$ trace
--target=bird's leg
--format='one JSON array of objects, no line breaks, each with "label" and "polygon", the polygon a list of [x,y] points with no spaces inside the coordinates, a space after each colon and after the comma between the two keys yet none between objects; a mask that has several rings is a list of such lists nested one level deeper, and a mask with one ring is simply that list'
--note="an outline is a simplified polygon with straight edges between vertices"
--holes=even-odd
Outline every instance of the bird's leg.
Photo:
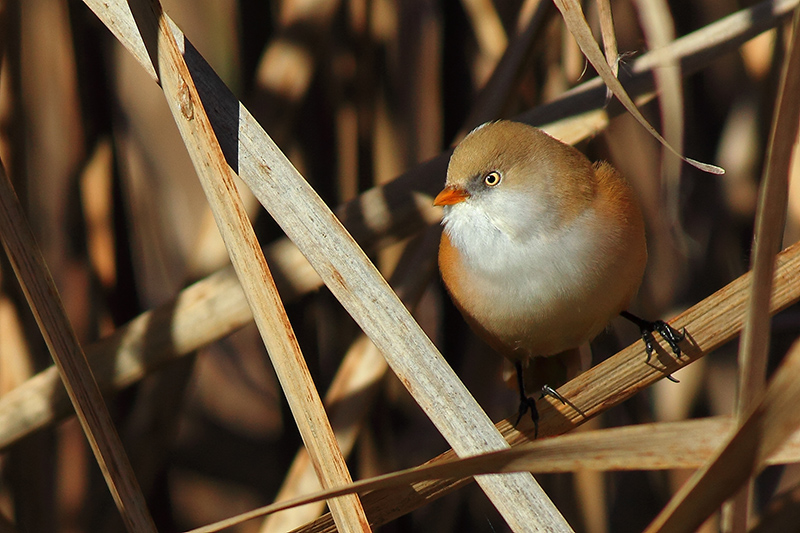
[{"label": "bird's leg", "polygon": [[685,327],[682,332],[677,331],[665,322],[660,320],[654,321],[648,321],[638,317],[627,311],[622,311],[619,315],[630,321],[639,327],[642,339],[645,344],[647,355],[647,362],[649,362],[654,349],[655,340],[653,336],[653,332],[658,332],[670,347],[675,355],[680,358],[682,354],[679,344],[685,339],[686,332]]},{"label": "bird's leg", "polygon": [[[518,425],[524,414],[530,409],[531,413],[531,418],[534,424],[534,439],[538,438],[538,426],[539,416],[535,399],[526,395],[524,384],[522,363],[516,360],[515,365],[518,387],[520,394],[520,403],[518,417],[514,426]],[[539,399],[543,398],[545,395],[549,395],[559,400],[564,404],[567,403],[563,396],[558,393],[555,389],[548,385],[542,386],[542,394]]]}]

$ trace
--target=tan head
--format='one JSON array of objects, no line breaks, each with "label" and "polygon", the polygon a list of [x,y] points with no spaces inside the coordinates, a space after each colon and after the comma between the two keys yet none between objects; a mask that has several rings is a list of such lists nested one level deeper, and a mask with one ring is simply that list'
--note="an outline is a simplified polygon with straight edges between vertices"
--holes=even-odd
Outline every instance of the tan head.
[{"label": "tan head", "polygon": [[595,196],[597,186],[592,166],[586,157],[574,148],[555,139],[538,129],[525,124],[507,121],[498,121],[484,124],[472,131],[456,148],[449,163],[445,190],[436,197],[435,204],[446,206],[445,225],[452,210],[463,204],[501,230],[513,236],[522,236],[530,232],[552,232],[582,212]]}]

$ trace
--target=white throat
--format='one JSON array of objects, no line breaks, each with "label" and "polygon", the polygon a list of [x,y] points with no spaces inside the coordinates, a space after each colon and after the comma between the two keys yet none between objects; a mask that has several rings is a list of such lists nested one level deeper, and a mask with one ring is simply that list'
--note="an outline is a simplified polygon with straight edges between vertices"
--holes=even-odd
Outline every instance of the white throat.
[{"label": "white throat", "polygon": [[569,290],[569,285],[583,279],[587,272],[595,269],[597,261],[601,260],[607,241],[597,238],[598,233],[614,240],[616,231],[611,227],[605,232],[596,232],[600,219],[591,207],[564,227],[554,228],[539,220],[516,221],[511,224],[503,224],[479,207],[466,201],[445,208],[443,221],[444,227],[452,245],[458,250],[467,269],[490,286],[512,288],[519,294]]}]

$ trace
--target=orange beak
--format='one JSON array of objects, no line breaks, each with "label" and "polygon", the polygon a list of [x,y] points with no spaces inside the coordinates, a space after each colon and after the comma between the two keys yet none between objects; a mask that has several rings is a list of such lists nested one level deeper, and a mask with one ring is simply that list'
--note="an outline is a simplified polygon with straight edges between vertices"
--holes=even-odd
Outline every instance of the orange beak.
[{"label": "orange beak", "polygon": [[437,206],[451,205],[459,203],[470,197],[470,195],[466,190],[448,187],[441,191],[436,197],[433,204]]}]

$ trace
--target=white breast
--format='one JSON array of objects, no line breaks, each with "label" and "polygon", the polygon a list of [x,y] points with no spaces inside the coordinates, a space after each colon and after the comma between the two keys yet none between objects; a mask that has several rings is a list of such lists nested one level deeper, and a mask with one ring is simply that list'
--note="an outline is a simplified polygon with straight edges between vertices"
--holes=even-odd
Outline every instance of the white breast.
[{"label": "white breast", "polygon": [[[466,298],[474,308],[468,310],[486,329],[499,337],[508,345],[515,346],[530,355],[550,355],[582,344],[601,331],[619,310],[620,300],[632,289],[619,281],[625,261],[620,255],[626,248],[619,244],[626,230],[615,220],[605,219],[589,208],[566,227],[542,230],[517,224],[515,228],[502,227],[468,201],[447,208],[444,217],[445,231],[461,257],[464,277],[469,280]],[[477,302],[492,302],[483,306]]]}]

